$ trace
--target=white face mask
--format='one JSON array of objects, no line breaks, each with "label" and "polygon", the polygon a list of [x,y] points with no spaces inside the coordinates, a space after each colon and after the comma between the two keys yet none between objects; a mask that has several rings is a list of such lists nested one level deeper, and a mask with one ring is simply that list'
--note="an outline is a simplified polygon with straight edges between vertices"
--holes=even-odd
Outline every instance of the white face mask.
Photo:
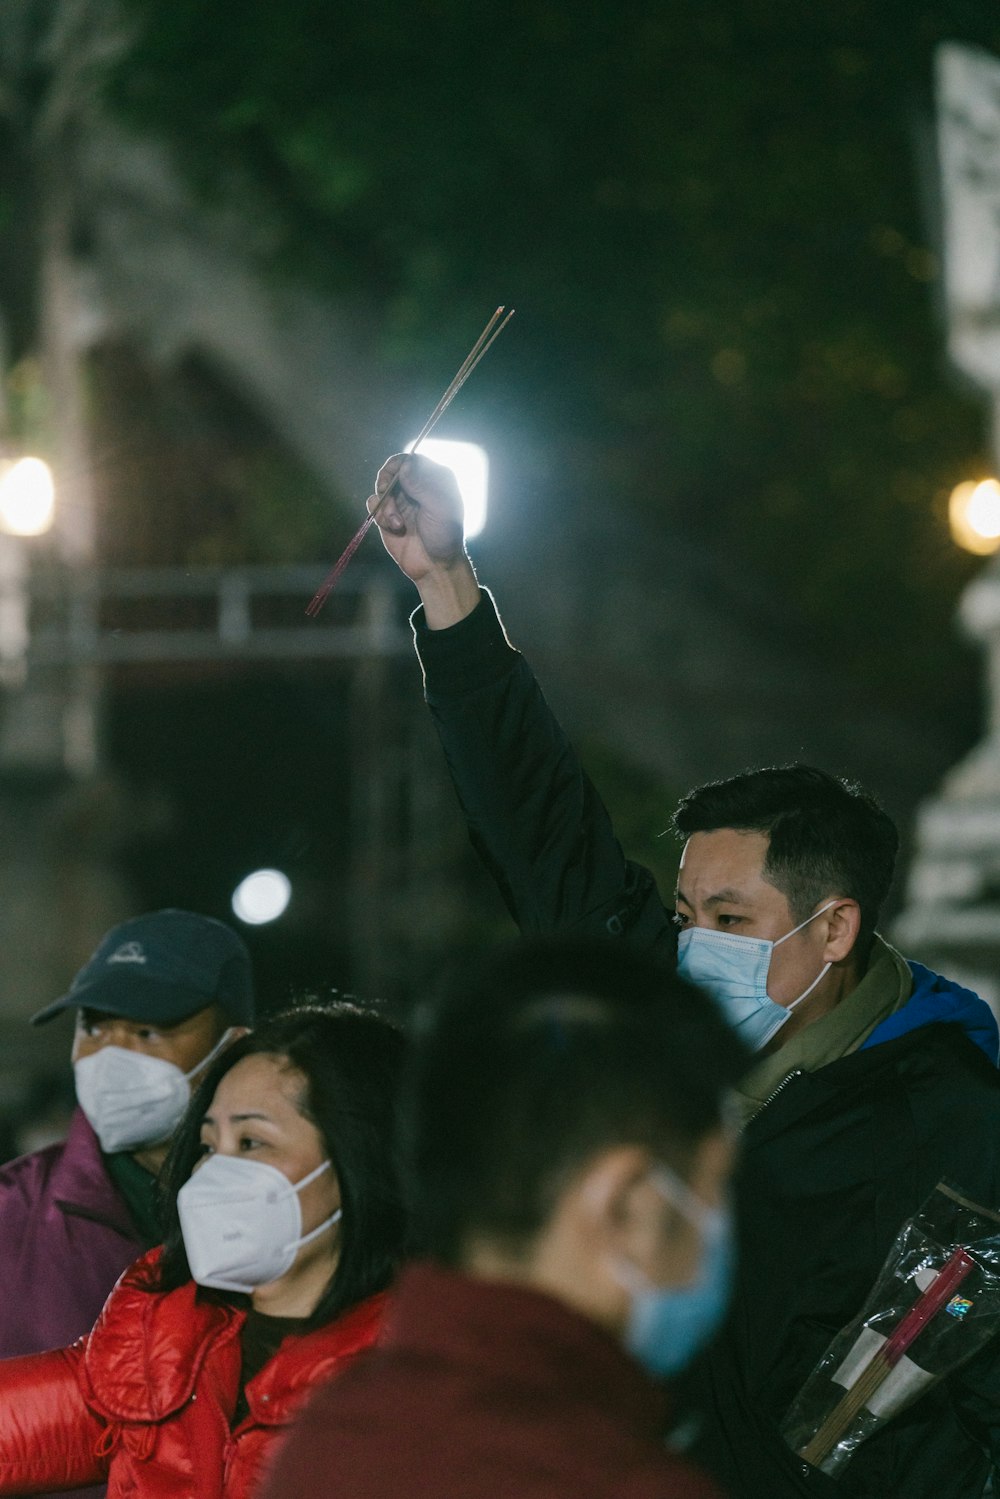
[{"label": "white face mask", "polygon": [[743,936],[708,928],[691,927],[681,930],[678,940],[677,971],[682,977],[704,989],[717,1001],[730,1024],[751,1049],[759,1050],[767,1044],[790,1018],[795,1009],[815,990],[833,965],[828,961],[813,981],[798,997],[786,1006],[779,1005],[767,994],[767,981],[773,951],[838,902],[831,900],[777,941]]},{"label": "white face mask", "polygon": [[176,1203],[191,1276],[199,1285],[248,1294],[261,1285],[280,1279],[292,1266],[299,1251],[342,1217],[340,1208],[309,1233],[303,1235],[299,1193],[331,1165],[329,1159],[294,1185],[276,1166],[223,1154],[209,1157],[179,1191]]},{"label": "white face mask", "polygon": [[111,1153],[162,1144],[173,1134],[191,1098],[190,1080],[203,1070],[226,1045],[231,1033],[228,1029],[213,1049],[187,1074],[170,1061],[126,1048],[106,1046],[74,1063],[76,1096],[104,1151]]}]

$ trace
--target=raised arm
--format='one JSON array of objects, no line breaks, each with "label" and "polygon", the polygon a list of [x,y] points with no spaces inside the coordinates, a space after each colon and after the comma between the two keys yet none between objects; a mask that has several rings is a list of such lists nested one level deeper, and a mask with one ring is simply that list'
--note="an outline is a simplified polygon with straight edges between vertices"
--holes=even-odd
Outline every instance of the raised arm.
[{"label": "raised arm", "polygon": [[673,944],[673,929],[648,871],[624,858],[605,808],[549,707],[525,660],[508,642],[490,595],[481,589],[464,547],[461,502],[451,471],[424,458],[395,456],[381,468],[370,503],[388,552],[418,589],[422,605],[413,618],[426,695],[473,842],[496,881],[509,910],[523,931],[577,930],[615,936],[628,934],[650,944]]}]

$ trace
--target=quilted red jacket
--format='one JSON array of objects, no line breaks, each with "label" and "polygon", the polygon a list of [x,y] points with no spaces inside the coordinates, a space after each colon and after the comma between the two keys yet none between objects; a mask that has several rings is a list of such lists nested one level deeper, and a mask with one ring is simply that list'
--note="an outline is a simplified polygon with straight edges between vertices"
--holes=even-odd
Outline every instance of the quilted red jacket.
[{"label": "quilted red jacket", "polygon": [[324,1328],[285,1340],[271,1360],[246,1386],[247,1416],[231,1428],[238,1396],[244,1310],[199,1299],[193,1281],[165,1294],[155,1288],[159,1248],[132,1265],[116,1286],[92,1332],[67,1349],[0,1361],[0,1493],[25,1494],[108,1481],[108,1499],[251,1499],[284,1429],[311,1390],[376,1339],[382,1319],[385,1295],[373,1296]]}]

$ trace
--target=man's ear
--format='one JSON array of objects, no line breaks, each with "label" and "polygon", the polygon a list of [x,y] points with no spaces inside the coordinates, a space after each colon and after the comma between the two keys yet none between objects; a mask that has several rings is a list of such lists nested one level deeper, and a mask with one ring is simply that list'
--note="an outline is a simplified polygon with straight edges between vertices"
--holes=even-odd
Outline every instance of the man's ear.
[{"label": "man's ear", "polygon": [[580,1230],[587,1235],[595,1250],[605,1261],[624,1260],[652,1274],[662,1254],[665,1221],[674,1211],[656,1184],[655,1175],[658,1163],[653,1153],[645,1146],[617,1146],[601,1152],[589,1163],[579,1183],[578,1208]]},{"label": "man's ear", "polygon": [[588,1162],[578,1180],[575,1193],[580,1218],[596,1236],[616,1236],[628,1222],[632,1209],[632,1193],[649,1174],[655,1162],[648,1148],[637,1146],[614,1146],[598,1152]]},{"label": "man's ear", "polygon": [[[664,1191],[656,1176],[662,1164],[650,1150],[639,1146],[614,1148],[599,1155],[587,1170],[582,1201],[591,1218],[579,1227],[589,1235],[603,1267],[628,1264],[648,1282],[660,1285],[682,1285],[692,1281],[701,1255],[701,1237],[698,1229]],[[721,1200],[732,1157],[732,1144],[721,1130],[699,1148],[695,1161],[699,1193],[708,1204]]]},{"label": "man's ear", "polygon": [[861,913],[859,903],[851,898],[842,898],[821,917],[827,922],[827,936],[824,951],[824,960],[833,963],[844,962],[853,956],[860,931]]},{"label": "man's ear", "polygon": [[635,1262],[633,1243],[641,1213],[637,1195],[641,1198],[648,1187],[656,1162],[650,1150],[640,1146],[621,1145],[598,1150],[582,1164],[558,1194],[550,1216],[532,1248],[529,1280],[619,1336],[629,1311],[630,1297],[622,1277],[621,1265]]}]

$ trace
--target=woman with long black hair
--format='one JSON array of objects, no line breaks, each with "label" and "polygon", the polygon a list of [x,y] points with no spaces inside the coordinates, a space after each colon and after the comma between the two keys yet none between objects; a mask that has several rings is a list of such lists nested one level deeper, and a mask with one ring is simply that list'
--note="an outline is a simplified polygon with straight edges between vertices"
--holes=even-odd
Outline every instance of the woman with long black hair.
[{"label": "woman with long black hair", "polygon": [[178,1131],[164,1173],[166,1243],[141,1259],[120,1279],[93,1331],[71,1348],[0,1362],[0,1493],[27,1493],[109,1481],[109,1498],[250,1499],[282,1431],[311,1390],[374,1340],[381,1322],[385,1291],[405,1248],[406,1220],[395,1157],[395,1110],[406,1041],[393,1024],[349,1004],[286,1011],[234,1043],[208,1070]]}]

